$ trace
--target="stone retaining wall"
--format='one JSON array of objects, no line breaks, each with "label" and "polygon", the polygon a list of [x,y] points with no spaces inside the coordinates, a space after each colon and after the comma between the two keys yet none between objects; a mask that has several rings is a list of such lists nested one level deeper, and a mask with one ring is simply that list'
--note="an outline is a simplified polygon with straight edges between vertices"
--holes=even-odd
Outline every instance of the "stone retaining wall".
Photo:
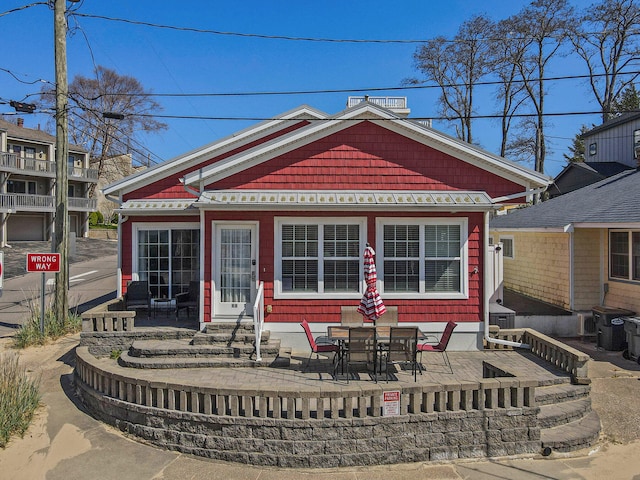
[{"label": "stone retaining wall", "polygon": [[471,382],[455,382],[401,387],[401,410],[398,416],[382,416],[383,385],[352,386],[336,391],[281,391],[275,385],[273,391],[228,387],[212,388],[176,383],[154,382],[123,375],[121,370],[96,361],[85,347],[78,347],[75,375],[76,388],[85,405],[100,419],[161,447],[205,457],[244,463],[285,467],[330,467],[487,457],[539,452],[541,443],[535,401],[535,381],[515,378],[494,378]]}]

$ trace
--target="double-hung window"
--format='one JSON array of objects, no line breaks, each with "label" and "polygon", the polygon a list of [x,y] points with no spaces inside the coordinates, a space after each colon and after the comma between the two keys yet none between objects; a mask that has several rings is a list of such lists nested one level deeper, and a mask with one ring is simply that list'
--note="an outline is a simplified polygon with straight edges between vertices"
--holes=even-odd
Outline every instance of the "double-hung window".
[{"label": "double-hung window", "polygon": [[640,231],[611,231],[609,244],[610,258],[610,277],[620,279],[634,281],[640,281]]},{"label": "double-hung window", "polygon": [[468,282],[466,273],[467,257],[467,219],[415,219],[378,219],[378,263],[380,272],[378,277],[382,279],[382,290],[385,295],[399,298],[418,295],[430,298],[467,298]]},{"label": "double-hung window", "polygon": [[301,219],[282,218],[276,219],[275,238],[276,261],[275,265],[276,295],[281,296],[306,297],[320,295],[333,298],[356,298],[360,295],[362,282],[361,256],[364,249],[364,235],[365,221],[360,219],[329,219],[307,218]]}]

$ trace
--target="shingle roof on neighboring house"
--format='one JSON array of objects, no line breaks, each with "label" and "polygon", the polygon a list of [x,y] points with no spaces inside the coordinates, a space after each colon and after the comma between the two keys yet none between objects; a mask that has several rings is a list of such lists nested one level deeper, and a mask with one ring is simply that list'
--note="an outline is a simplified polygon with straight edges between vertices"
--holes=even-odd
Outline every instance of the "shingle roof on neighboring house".
[{"label": "shingle roof on neighboring house", "polygon": [[[8,137],[28,141],[40,143],[53,144],[55,145],[56,137],[39,129],[35,129],[29,128],[15,124],[0,118],[0,130],[3,130],[7,132]],[[86,150],[81,146],[70,144],[68,147],[76,151],[86,152]]]},{"label": "shingle roof on neighboring house", "polygon": [[500,229],[511,228],[515,229],[530,228],[561,228],[569,224],[621,224],[640,223],[640,173],[639,169],[633,169],[605,179],[601,181],[533,206],[514,211],[510,214],[495,217],[490,223],[491,228]]}]

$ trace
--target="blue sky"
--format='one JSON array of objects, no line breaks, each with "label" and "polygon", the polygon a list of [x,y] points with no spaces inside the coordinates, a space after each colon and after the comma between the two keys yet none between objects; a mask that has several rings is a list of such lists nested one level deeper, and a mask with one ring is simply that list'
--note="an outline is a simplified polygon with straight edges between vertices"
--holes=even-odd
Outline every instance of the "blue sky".
[{"label": "blue sky", "polygon": [[[417,44],[326,43],[237,37],[160,29],[90,18],[78,18],[78,24],[82,31],[74,29],[67,39],[69,81],[77,74],[91,76],[94,63],[137,78],[145,88],[156,93],[222,93],[383,88],[400,87],[404,78],[417,76],[412,59]],[[443,2],[417,0],[283,1],[247,0],[240,2],[201,0],[168,1],[164,0],[83,0],[78,12],[169,25],[220,31],[303,37],[354,39],[428,39],[438,35],[453,37],[461,23],[475,14],[485,13],[496,21],[516,13],[530,2],[519,0],[450,0]],[[348,95],[406,95],[413,118],[437,116],[437,89],[418,90],[237,97],[159,98],[166,115],[204,117],[272,117],[304,103],[330,114],[344,110]],[[0,17],[4,45],[0,66],[20,77],[21,82],[0,70],[0,99],[20,100],[40,90],[40,84],[27,84],[39,79],[54,80],[53,13],[46,5],[39,5]],[[144,138],[144,145],[157,157],[166,160],[211,142],[257,122],[230,120],[177,120],[162,120],[169,124],[168,130]],[[556,175],[565,163],[562,155],[581,125],[599,123],[598,115],[549,118],[547,130],[550,152],[547,157],[545,174]],[[592,94],[583,80],[548,82],[547,111],[558,112],[598,110]],[[474,141],[495,154],[499,146],[499,127],[496,120],[475,120]],[[583,64],[558,58],[547,68],[547,76],[578,75],[586,73]],[[493,114],[495,107],[494,95],[489,86],[477,90],[477,114]],[[29,4],[32,0],[2,0],[0,13]],[[25,116],[25,125],[30,127],[45,126],[48,119],[45,115]],[[451,128],[444,122],[434,122],[434,127],[453,135]],[[0,105],[0,114],[13,111],[8,105]]]}]

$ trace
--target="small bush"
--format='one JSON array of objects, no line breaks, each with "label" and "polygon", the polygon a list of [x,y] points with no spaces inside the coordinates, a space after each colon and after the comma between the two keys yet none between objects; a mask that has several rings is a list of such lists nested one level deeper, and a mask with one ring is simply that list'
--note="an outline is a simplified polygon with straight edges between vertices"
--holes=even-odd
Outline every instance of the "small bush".
[{"label": "small bush", "polygon": [[89,225],[91,226],[95,226],[99,224],[103,224],[104,222],[104,218],[102,213],[98,211],[94,211],[96,212],[91,212],[89,215]]},{"label": "small bush", "polygon": [[55,312],[50,308],[45,311],[44,326],[44,334],[41,332],[39,307],[32,310],[30,317],[17,331],[13,338],[14,346],[18,348],[24,348],[34,345],[44,345],[48,339],[56,339],[70,333],[75,333],[81,330],[82,322],[80,315],[70,313],[67,318],[62,321],[58,321],[55,316]]},{"label": "small bush", "polygon": [[39,405],[41,397],[39,390],[40,379],[29,379],[24,368],[19,365],[18,356],[14,353],[0,355],[0,447],[5,448],[12,434],[24,435],[32,420],[35,412]]},{"label": "small bush", "polygon": [[115,360],[119,359],[122,353],[122,350],[118,349],[115,349],[110,352],[110,358],[114,360]]}]

